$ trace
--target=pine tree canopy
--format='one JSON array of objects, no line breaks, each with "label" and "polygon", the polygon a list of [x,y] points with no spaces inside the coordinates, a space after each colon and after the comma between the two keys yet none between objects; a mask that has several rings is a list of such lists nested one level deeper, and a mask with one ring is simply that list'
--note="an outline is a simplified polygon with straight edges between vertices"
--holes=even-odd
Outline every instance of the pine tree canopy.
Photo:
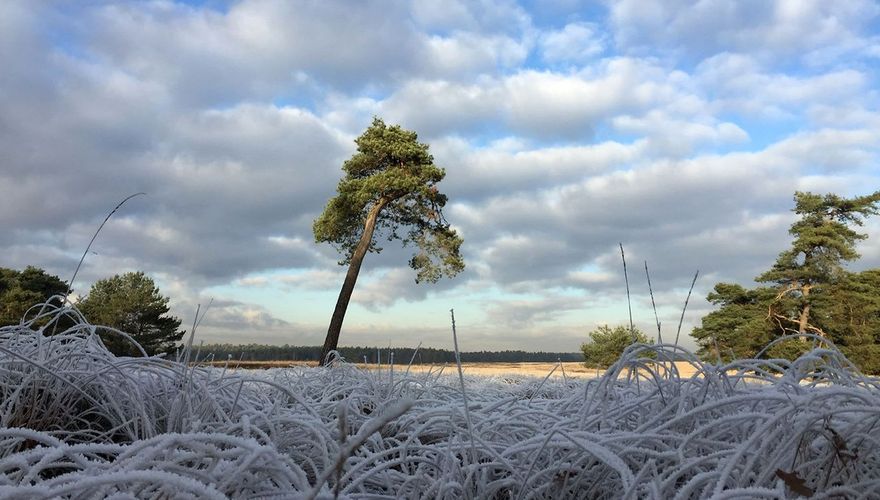
[{"label": "pine tree canopy", "polygon": [[[417,272],[416,281],[436,282],[443,274],[451,277],[462,271],[465,266],[459,251],[462,240],[443,217],[442,210],[447,201],[447,196],[439,192],[436,185],[445,177],[445,170],[435,165],[427,144],[419,143],[417,133],[403,129],[399,125],[389,126],[376,117],[369,128],[355,140],[357,151],[343,166],[344,176],[338,183],[336,196],[331,199],[313,225],[316,242],[330,242],[343,256],[342,265],[349,264],[363,234],[365,223],[373,210],[376,217],[376,229],[390,241],[401,240],[404,245],[414,244],[418,249],[409,264]],[[383,249],[371,238],[368,251],[379,252]]]},{"label": "pine tree canopy", "polygon": [[855,244],[868,237],[853,228],[862,226],[865,218],[877,214],[880,195],[879,190],[869,195],[845,198],[832,194],[821,195],[804,192],[794,193],[795,212],[799,217],[791,226],[789,232],[793,238],[790,248],[780,253],[772,268],[757,277],[755,281],[768,284],[749,290],[738,284],[718,283],[707,299],[719,308],[704,317],[701,325],[691,333],[700,346],[699,353],[711,361],[753,357],[771,342],[789,334],[800,334],[797,340],[776,343],[766,354],[772,357],[793,358],[814,346],[803,334],[817,335],[831,341],[864,371],[875,373],[880,372],[880,268],[851,273],[845,266],[859,257]]},{"label": "pine tree canopy", "polygon": [[[128,334],[142,346],[148,355],[152,355],[172,351],[185,332],[179,329],[182,320],[169,315],[168,298],[162,296],[154,281],[142,272],[130,272],[96,282],[91,288],[88,295],[77,304],[90,323],[114,328]],[[107,347],[117,355],[136,355],[138,352],[132,344],[117,334],[110,332],[102,332],[102,339]]]},{"label": "pine tree canopy", "polygon": [[52,297],[58,295],[66,295],[68,291],[68,285],[58,277],[47,273],[42,269],[28,265],[23,271],[4,268],[0,268],[0,326],[19,324],[27,312],[32,306],[46,302]]},{"label": "pine tree canopy", "polygon": [[626,348],[635,343],[647,344],[651,342],[643,332],[636,328],[631,330],[630,327],[620,325],[613,328],[607,325],[603,325],[589,333],[590,341],[581,345],[581,349],[587,366],[608,367],[617,361]]},{"label": "pine tree canopy", "polygon": [[837,278],[843,269],[843,263],[856,260],[859,256],[855,249],[855,243],[868,237],[851,229],[851,225],[862,226],[863,218],[877,213],[877,204],[880,200],[880,190],[870,195],[846,199],[833,194],[820,195],[798,191],[794,196],[795,206],[794,212],[801,217],[791,227],[789,232],[794,238],[791,248],[781,253],[772,269],[755,278],[759,282],[775,282],[781,284],[821,282],[830,282]]}]

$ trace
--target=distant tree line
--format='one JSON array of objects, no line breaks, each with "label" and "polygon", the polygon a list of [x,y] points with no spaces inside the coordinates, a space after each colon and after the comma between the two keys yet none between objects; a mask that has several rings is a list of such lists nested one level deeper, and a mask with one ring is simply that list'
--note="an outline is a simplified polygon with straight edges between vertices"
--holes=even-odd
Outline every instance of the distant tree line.
[{"label": "distant tree line", "polygon": [[[199,359],[212,358],[217,361],[229,359],[245,361],[318,361],[323,346],[304,346],[249,344],[245,345],[223,344],[211,344],[200,347]],[[346,361],[354,363],[389,363],[393,352],[394,364],[409,364],[410,360],[417,364],[438,364],[455,362],[454,351],[434,348],[410,348],[340,347],[336,350]],[[583,354],[576,353],[529,352],[518,350],[461,352],[461,362],[530,362],[583,361]]]}]

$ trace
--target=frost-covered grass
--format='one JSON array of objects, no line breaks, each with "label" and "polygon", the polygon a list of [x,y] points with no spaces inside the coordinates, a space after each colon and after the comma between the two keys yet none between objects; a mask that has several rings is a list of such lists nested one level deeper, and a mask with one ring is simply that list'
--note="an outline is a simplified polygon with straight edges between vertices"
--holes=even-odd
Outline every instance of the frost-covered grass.
[{"label": "frost-covered grass", "polygon": [[[197,366],[156,358],[117,358],[105,350],[94,331],[73,309],[45,309],[18,326],[0,327],[0,497],[31,498],[226,498],[595,498],[780,498],[812,493],[818,498],[880,497],[880,385],[861,375],[835,349],[816,349],[797,361],[749,360],[718,367],[690,358],[700,372],[691,378],[680,377],[671,363],[661,363],[676,349],[671,346],[635,346],[601,378],[465,377],[464,393],[454,372],[407,373],[405,365],[376,373],[342,362],[331,368],[293,368],[252,372]],[[59,314],[77,317],[79,325],[66,331],[49,335]],[[469,424],[462,404],[467,397]],[[659,361],[644,358],[652,350]]]}]

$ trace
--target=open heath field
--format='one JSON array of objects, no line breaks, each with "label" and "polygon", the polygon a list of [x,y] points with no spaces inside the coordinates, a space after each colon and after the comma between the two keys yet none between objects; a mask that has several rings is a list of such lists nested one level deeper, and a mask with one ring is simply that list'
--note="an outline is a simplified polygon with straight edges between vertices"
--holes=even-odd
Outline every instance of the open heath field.
[{"label": "open heath field", "polygon": [[[575,362],[548,363],[534,362],[509,363],[504,362],[491,363],[461,363],[463,373],[467,375],[484,376],[497,376],[510,375],[532,377],[542,377],[546,376],[564,378],[595,378],[602,375],[606,371],[586,367],[583,363]],[[458,369],[455,364],[442,366],[433,365],[416,365],[395,367],[395,369],[417,373],[434,372],[442,368],[445,373],[451,373]],[[695,374],[698,367],[690,362],[673,362],[681,377],[689,377]],[[376,365],[357,365],[362,368],[376,369]],[[387,365],[381,369],[388,370]]]},{"label": "open heath field", "polygon": [[[602,375],[606,371],[586,367],[583,363],[575,362],[550,363],[544,362],[502,362],[468,363],[464,362],[461,366],[464,374],[470,375],[493,376],[507,375],[533,377],[549,377],[595,378]],[[211,366],[222,367],[226,366],[236,369],[258,369],[304,367],[316,367],[316,362],[286,361],[234,361],[228,362],[212,362]],[[413,364],[411,365],[396,365],[392,368],[399,373],[453,373],[457,368],[455,364]],[[699,365],[684,361],[668,362],[668,364],[673,364],[681,377],[690,377],[697,373]],[[360,369],[372,371],[379,370],[390,371],[390,366],[386,364],[382,365],[367,363],[357,363],[353,365]]]}]

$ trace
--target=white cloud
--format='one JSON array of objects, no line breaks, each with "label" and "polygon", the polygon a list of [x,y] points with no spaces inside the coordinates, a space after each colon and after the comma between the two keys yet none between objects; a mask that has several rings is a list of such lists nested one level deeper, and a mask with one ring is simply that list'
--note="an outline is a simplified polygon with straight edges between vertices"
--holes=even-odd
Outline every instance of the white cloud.
[{"label": "white cloud", "polygon": [[747,142],[749,138],[748,133],[735,124],[728,122],[717,123],[713,120],[700,121],[669,116],[665,111],[654,110],[639,118],[624,115],[614,118],[612,122],[615,129],[622,132],[646,137],[645,150],[660,156],[671,157],[685,157],[694,152],[698,146],[738,145]]},{"label": "white cloud", "polygon": [[482,85],[478,83],[460,84],[439,80],[414,80],[403,85],[391,96],[381,104],[382,114],[395,122],[400,123],[426,136],[442,136],[454,131],[461,133],[470,129],[477,129],[495,118],[499,108],[503,103],[505,97],[499,88],[493,84]]},{"label": "white cloud", "polygon": [[414,286],[414,279],[411,272],[404,268],[395,268],[387,271],[372,279],[363,280],[353,294],[352,301],[370,310],[375,311],[393,304],[402,298],[408,296],[412,297],[412,291],[421,291],[421,297],[425,295],[424,286],[420,289]]},{"label": "white cloud", "polygon": [[264,287],[268,285],[269,281],[266,277],[262,276],[250,276],[252,277],[247,277],[236,280],[234,283],[239,286],[250,287]]},{"label": "white cloud", "polygon": [[856,250],[862,255],[861,259],[851,266],[854,270],[859,270],[876,268],[880,268],[880,235],[880,220],[876,216],[867,220],[864,226],[857,231],[870,236],[870,237],[856,244]]},{"label": "white cloud", "polygon": [[[421,125],[432,134],[438,135],[452,131],[486,134],[499,127],[507,127],[515,133],[538,139],[589,142],[595,131],[613,117],[621,115],[640,115],[654,106],[666,106],[684,116],[705,112],[688,95],[689,78],[680,73],[672,72],[650,61],[624,58],[603,60],[598,66],[579,71],[523,70],[501,77],[479,77],[469,84],[455,83],[444,80],[410,80],[377,106],[405,123]],[[481,130],[480,123],[487,129]]]},{"label": "white cloud", "polygon": [[658,87],[644,77],[642,65],[635,61],[627,60],[617,60],[609,63],[602,75],[595,77],[591,75],[567,75],[549,72],[525,71],[511,77],[505,81],[505,86],[510,124],[513,129],[532,136],[552,138],[558,136],[574,139],[587,140],[592,136],[595,128],[603,120],[614,114],[642,109],[656,100]]},{"label": "white cloud", "polygon": [[[374,81],[387,81],[392,73],[412,67],[422,46],[419,38],[407,23],[397,22],[406,13],[393,4],[383,4],[381,9],[367,2],[350,5],[331,3],[297,4],[274,0],[236,2],[226,13],[169,3],[159,3],[105,6],[100,9],[93,24],[92,47],[110,62],[146,79],[161,81],[173,87],[182,104],[207,104],[249,97],[269,97],[294,84],[298,73],[305,73],[334,86],[362,85]],[[357,78],[369,75],[366,82]]]},{"label": "white cloud", "polygon": [[339,288],[344,278],[344,270],[314,269],[291,275],[284,275],[277,278],[284,285],[296,288],[301,288],[307,290],[334,290]]},{"label": "white cloud", "polygon": [[606,43],[595,24],[578,22],[566,24],[561,30],[548,32],[541,36],[539,43],[543,60],[552,63],[582,63],[592,60],[604,51]]},{"label": "white cloud", "polygon": [[553,322],[559,320],[565,313],[584,309],[586,305],[586,298],[553,295],[538,299],[492,300],[486,307],[486,315],[492,324],[503,325],[518,328],[529,327],[537,324]]},{"label": "white cloud", "polygon": [[880,159],[880,128],[855,130],[823,129],[814,132],[795,134],[781,141],[770,148],[773,153],[783,157],[795,159],[805,166],[805,171],[817,170],[834,174],[841,173],[855,173],[868,170],[875,172]]},{"label": "white cloud", "polygon": [[412,16],[416,23],[430,32],[435,31],[478,31],[494,33],[508,33],[521,31],[527,29],[530,25],[530,18],[527,12],[515,2],[507,0],[418,0],[412,3]]},{"label": "white cloud", "polygon": [[[532,148],[505,141],[491,147],[473,149],[465,142],[458,139],[438,142],[435,152],[438,161],[448,166],[448,180],[444,181],[447,190],[457,196],[455,200],[481,198],[503,194],[509,195],[524,192],[533,192],[541,188],[573,182],[617,168],[628,165],[642,158],[643,144],[626,145],[611,141],[596,144]],[[495,187],[491,192],[481,188],[486,184]]]},{"label": "white cloud", "polygon": [[435,284],[415,283],[415,271],[403,265],[402,267],[385,268],[381,267],[362,273],[351,299],[353,303],[363,307],[372,312],[378,312],[401,301],[416,302],[423,300],[430,294],[436,294],[457,284],[445,279]]},{"label": "white cloud", "polygon": [[868,81],[865,74],[856,69],[844,69],[811,76],[795,76],[764,71],[753,57],[736,54],[723,53],[707,59],[698,66],[695,75],[706,88],[711,88],[716,97],[714,104],[723,111],[774,118],[796,116],[806,107],[832,103],[836,106],[863,99]]},{"label": "white cloud", "polygon": [[[537,290],[571,286],[593,289],[606,288],[620,263],[615,244],[622,241],[637,260],[657,262],[655,286],[663,288],[697,268],[726,280],[747,281],[771,264],[776,254],[789,243],[787,232],[792,193],[796,190],[844,192],[863,181],[860,172],[847,169],[845,175],[836,166],[831,174],[809,174],[823,155],[798,149],[813,142],[834,158],[834,144],[847,151],[846,141],[868,142],[870,135],[822,133],[776,144],[758,153],[699,156],[689,160],[651,162],[632,170],[596,173],[580,181],[568,181],[566,185],[538,191],[525,198],[520,193],[500,194],[479,203],[455,206],[451,213],[480,249],[478,260],[487,264],[486,278],[509,291]],[[598,266],[593,272],[571,272],[583,265]]]},{"label": "white cloud", "polygon": [[425,74],[445,77],[458,80],[469,75],[494,74],[499,69],[514,67],[522,63],[528,55],[528,48],[525,42],[505,35],[485,36],[472,33],[457,32],[448,37],[433,36],[428,38],[424,62]]},{"label": "white cloud", "polygon": [[610,3],[610,18],[618,47],[623,50],[641,53],[658,47],[677,53],[681,53],[698,60],[717,52],[735,52],[750,53],[767,62],[783,62],[787,59],[801,57],[806,61],[832,63],[827,54],[844,55],[858,55],[864,48],[863,33],[880,13],[880,7],[868,0],[846,0],[835,2],[827,2],[820,0],[706,0],[695,3],[684,0],[618,0]]}]

